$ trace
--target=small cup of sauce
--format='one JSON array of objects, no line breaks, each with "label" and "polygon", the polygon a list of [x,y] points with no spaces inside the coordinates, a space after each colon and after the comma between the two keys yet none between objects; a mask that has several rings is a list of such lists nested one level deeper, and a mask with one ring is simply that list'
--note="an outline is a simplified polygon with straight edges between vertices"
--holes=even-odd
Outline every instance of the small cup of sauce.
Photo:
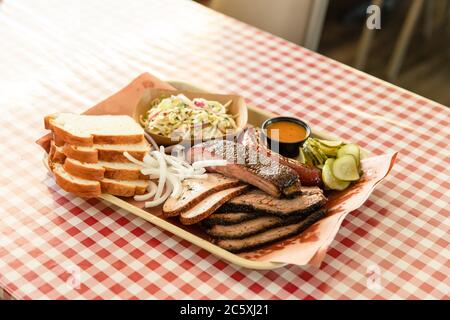
[{"label": "small cup of sauce", "polygon": [[277,117],[266,120],[262,125],[262,130],[267,140],[268,147],[272,150],[284,156],[293,158],[299,156],[299,149],[303,144],[311,135],[311,130],[308,124],[299,119],[291,117]]}]

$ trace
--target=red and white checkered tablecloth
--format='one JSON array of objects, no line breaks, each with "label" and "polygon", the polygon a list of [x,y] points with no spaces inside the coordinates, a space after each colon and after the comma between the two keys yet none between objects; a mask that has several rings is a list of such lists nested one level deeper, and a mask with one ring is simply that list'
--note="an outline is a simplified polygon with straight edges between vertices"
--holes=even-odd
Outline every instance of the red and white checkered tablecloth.
[{"label": "red and white checkered tablecloth", "polygon": [[[173,0],[159,1],[85,1],[37,0],[28,2],[8,1],[0,2],[0,153],[0,286],[4,291],[0,296],[25,299],[70,298],[88,299],[101,298],[143,298],[148,299],[187,298],[261,299],[428,298],[449,299],[450,131],[450,109],[381,81],[312,52],[188,1]],[[42,117],[48,113],[65,110],[79,112],[112,94],[145,70],[163,79],[183,80],[210,89],[242,94],[249,102],[276,113],[303,117],[316,128],[356,142],[376,154],[399,151],[399,157],[391,175],[376,189],[366,204],[346,218],[321,268],[289,266],[270,271],[251,271],[233,266],[125,211],[97,200],[86,201],[68,194],[57,187],[41,163],[42,151],[33,142],[44,133]]]}]

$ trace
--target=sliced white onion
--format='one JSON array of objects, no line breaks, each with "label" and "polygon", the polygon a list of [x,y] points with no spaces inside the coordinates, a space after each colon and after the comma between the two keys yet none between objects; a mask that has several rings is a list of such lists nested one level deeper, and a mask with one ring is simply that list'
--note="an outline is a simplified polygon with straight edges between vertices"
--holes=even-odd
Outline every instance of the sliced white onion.
[{"label": "sliced white onion", "polygon": [[123,154],[129,161],[136,164],[141,166],[145,166],[145,163],[141,161],[138,160],[129,154],[129,153],[125,151]]},{"label": "sliced white onion", "polygon": [[134,196],[134,200],[139,201],[145,201],[149,199],[154,196],[156,192],[157,186],[153,181],[149,181],[149,184],[147,189],[148,191],[148,193],[143,195],[138,195]]},{"label": "sliced white onion", "polygon": [[148,193],[141,195],[137,195],[133,198],[137,201],[145,201],[145,208],[161,205],[168,197],[179,198],[184,190],[182,182],[186,179],[206,179],[207,176],[205,167],[212,166],[218,166],[227,164],[225,160],[210,160],[198,161],[191,165],[183,158],[173,156],[165,153],[165,149],[162,145],[160,148],[149,152],[141,162],[125,151],[124,156],[131,162],[140,166],[140,172],[152,179],[158,179],[157,183],[149,180]]},{"label": "sliced white onion", "polygon": [[178,161],[177,161],[173,159],[169,156],[166,155],[165,158],[168,163],[172,166],[176,168],[186,170],[187,168],[187,166],[186,166]]},{"label": "sliced white onion", "polygon": [[177,163],[181,165],[186,167],[190,167],[190,164],[183,158],[181,158],[166,154],[164,154],[165,158],[175,163]]},{"label": "sliced white onion", "polygon": [[171,196],[177,199],[181,195],[182,191],[182,185],[180,179],[178,179],[175,175],[169,174],[167,176],[168,181],[169,181],[173,188]]},{"label": "sliced white onion", "polygon": [[146,167],[140,170],[143,175],[150,175],[158,177],[160,177],[160,170],[155,168],[150,168]]},{"label": "sliced white onion", "polygon": [[154,157],[149,154],[146,154],[143,159],[143,162],[148,165],[152,166],[156,166],[158,163],[158,162]]},{"label": "sliced white onion", "polygon": [[166,182],[167,172],[167,164],[163,155],[164,153],[164,148],[162,145],[160,148],[160,152],[154,151],[151,153],[154,154],[158,161],[159,165],[159,173],[160,175],[157,190],[155,195],[155,199],[161,197],[164,186]]},{"label": "sliced white onion", "polygon": [[172,188],[169,186],[166,190],[166,191],[160,198],[156,198],[156,195],[154,200],[145,202],[144,206],[146,207],[144,208],[154,207],[159,205],[163,203],[170,195],[172,191]]},{"label": "sliced white onion", "polygon": [[171,165],[171,169],[177,171],[177,172],[182,174],[186,174],[190,175],[194,173],[194,171],[193,167],[186,162],[185,161],[181,161],[175,158],[166,155],[166,159],[169,164]]}]

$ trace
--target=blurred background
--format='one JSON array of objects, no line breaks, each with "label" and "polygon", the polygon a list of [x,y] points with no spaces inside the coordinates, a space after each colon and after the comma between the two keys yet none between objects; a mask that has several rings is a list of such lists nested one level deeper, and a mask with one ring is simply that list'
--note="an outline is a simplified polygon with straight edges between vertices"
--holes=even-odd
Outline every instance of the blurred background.
[{"label": "blurred background", "polygon": [[450,107],[450,0],[276,0],[196,0],[201,4],[320,53],[443,104]]}]

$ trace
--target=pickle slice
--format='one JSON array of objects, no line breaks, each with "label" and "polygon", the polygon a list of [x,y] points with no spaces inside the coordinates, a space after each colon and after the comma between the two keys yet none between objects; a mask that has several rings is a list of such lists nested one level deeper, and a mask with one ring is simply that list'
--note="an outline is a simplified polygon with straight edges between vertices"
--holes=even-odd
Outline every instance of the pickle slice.
[{"label": "pickle slice", "polygon": [[304,148],[303,151],[304,157],[305,155],[306,164],[309,165],[315,166],[315,159],[313,155],[312,155],[308,149]]},{"label": "pickle slice", "polygon": [[325,163],[322,169],[322,179],[326,187],[333,190],[337,190],[341,191],[346,189],[350,184],[350,182],[348,181],[342,181],[336,178],[333,173],[332,170],[335,160],[331,158],[329,158]]},{"label": "pickle slice", "polygon": [[323,149],[318,148],[320,149],[316,149],[318,154],[321,157],[322,161],[322,165],[328,158],[328,156],[321,150]]},{"label": "pickle slice", "polygon": [[326,156],[335,157],[337,156],[338,148],[339,147],[328,147],[321,144],[320,144],[319,148]]},{"label": "pickle slice", "polygon": [[[321,140],[313,138],[309,138],[311,139],[308,139],[309,144],[317,150],[317,152],[321,153],[324,157],[324,161],[329,157],[336,157],[339,146],[343,144],[342,143],[341,141],[333,141]],[[326,143],[325,144],[320,141],[325,141]],[[334,144],[337,146],[329,146],[332,145]]]},{"label": "pickle slice", "polygon": [[345,181],[354,181],[359,180],[360,177],[357,163],[355,158],[353,155],[345,154],[335,160],[331,168],[333,174],[337,179]]},{"label": "pickle slice", "polygon": [[356,144],[348,144],[343,146],[338,150],[337,154],[337,158],[339,158],[345,155],[351,155],[355,158],[357,166],[359,167],[360,159],[360,149],[358,145]]},{"label": "pickle slice", "polygon": [[327,159],[327,158],[322,152],[322,154],[320,153],[318,148],[316,148],[312,145],[307,143],[306,148],[314,157],[316,161],[314,162],[318,164],[323,164]]},{"label": "pickle slice", "polygon": [[326,140],[316,139],[319,143],[326,147],[332,148],[336,148],[341,147],[344,143],[342,141],[336,140]]},{"label": "pickle slice", "polygon": [[307,164],[307,161],[306,156],[303,150],[304,149],[300,147],[299,150],[299,154],[297,158],[298,161],[303,164]]}]

